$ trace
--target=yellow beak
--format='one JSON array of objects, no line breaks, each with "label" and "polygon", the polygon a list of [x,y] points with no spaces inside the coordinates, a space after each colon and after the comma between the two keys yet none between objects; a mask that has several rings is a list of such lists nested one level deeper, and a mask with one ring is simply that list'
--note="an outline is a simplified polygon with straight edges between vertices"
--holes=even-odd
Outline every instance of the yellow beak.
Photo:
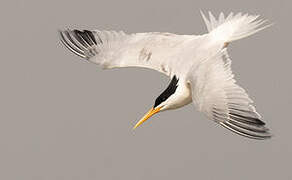
[{"label": "yellow beak", "polygon": [[133,129],[135,129],[139,126],[144,122],[147,120],[153,115],[159,112],[162,107],[161,107],[154,109],[155,108],[151,108],[148,112],[149,113],[146,113],[142,119],[135,125]]}]

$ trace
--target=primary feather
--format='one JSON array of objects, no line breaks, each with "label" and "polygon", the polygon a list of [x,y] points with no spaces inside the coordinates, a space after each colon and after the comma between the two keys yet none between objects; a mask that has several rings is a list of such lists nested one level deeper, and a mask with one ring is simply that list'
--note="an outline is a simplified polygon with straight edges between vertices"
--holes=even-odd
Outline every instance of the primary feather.
[{"label": "primary feather", "polygon": [[88,34],[88,31],[81,31],[68,29],[63,31],[59,31],[62,43],[67,47],[75,54],[92,62],[100,65],[104,68],[131,67],[142,67],[154,69],[165,74],[170,75],[169,60],[178,55],[177,52],[181,50],[187,41],[197,38],[197,36],[189,35],[179,35],[168,33],[153,32],[149,33],[144,33],[126,34],[122,31],[118,32],[114,31],[100,31],[98,30],[90,31],[91,37],[97,42],[91,45],[87,43],[88,39],[83,38]]},{"label": "primary feather", "polygon": [[252,104],[252,100],[249,98],[244,89],[237,85],[235,80],[233,78],[233,74],[230,67],[231,61],[227,53],[226,49],[223,49],[214,56],[209,58],[201,64],[199,68],[190,71],[189,79],[192,86],[192,97],[199,111],[203,112],[209,118],[223,126],[241,135],[256,139],[265,139],[271,136],[268,131],[268,129],[264,127],[265,123],[260,120],[261,119],[260,115],[256,112],[255,108]]},{"label": "primary feather", "polygon": [[156,32],[127,34],[123,32],[109,31],[101,31],[97,30],[91,31],[85,30],[83,31],[67,29],[59,32],[61,40],[66,47],[75,54],[94,63],[98,64],[105,68],[131,67],[130,66],[149,68],[156,70],[169,76],[178,78],[177,87],[176,91],[171,96],[173,107],[180,107],[189,103],[191,98],[199,111],[203,112],[208,118],[213,120],[228,129],[243,136],[255,139],[267,139],[271,136],[260,116],[256,111],[251,99],[249,98],[244,89],[237,85],[230,67],[231,61],[226,49],[227,45],[231,42],[251,35],[267,27],[264,20],[260,20],[257,16],[239,13],[235,15],[231,12],[226,18],[222,12],[217,20],[209,11],[209,20],[202,12],[202,16],[206,24],[209,33],[202,35],[180,35]]}]

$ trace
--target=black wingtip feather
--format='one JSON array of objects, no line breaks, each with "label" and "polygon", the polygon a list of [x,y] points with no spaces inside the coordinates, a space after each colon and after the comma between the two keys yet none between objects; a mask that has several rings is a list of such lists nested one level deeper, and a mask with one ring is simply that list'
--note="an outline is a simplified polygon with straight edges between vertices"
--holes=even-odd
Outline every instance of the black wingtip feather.
[{"label": "black wingtip feather", "polygon": [[75,29],[74,31],[73,29],[73,34],[74,36],[78,41],[79,42],[85,47],[88,47],[89,45],[85,43],[87,43],[83,36],[82,37],[82,32],[80,31]]},{"label": "black wingtip feather", "polygon": [[90,38],[93,42],[93,43],[97,45],[96,39],[95,38],[92,32],[93,31],[85,30],[84,29],[84,33],[86,33]]},{"label": "black wingtip feather", "polygon": [[92,31],[86,30],[81,31],[76,29],[72,30],[69,29],[65,30],[60,30],[59,33],[61,42],[71,51],[75,54],[83,58],[88,59],[91,57],[95,56],[97,53],[94,48],[95,45],[97,45],[95,37]]},{"label": "black wingtip feather", "polygon": [[86,56],[85,56],[83,51],[78,48],[78,47],[71,38],[68,34],[68,32],[66,31],[59,30],[58,33],[59,31],[59,36],[60,40],[65,47],[75,54],[83,58],[86,58]]},{"label": "black wingtip feather", "polygon": [[255,118],[244,116],[238,114],[232,113],[228,113],[239,121],[242,121],[246,123],[256,124],[257,125],[264,126],[265,124],[266,123],[257,118]]},{"label": "black wingtip feather", "polygon": [[248,130],[244,128],[242,128],[229,122],[230,121],[225,121],[227,122],[220,122],[220,126],[221,125],[226,128],[242,136],[244,136],[252,139],[261,140],[270,139],[272,136],[268,131],[264,132],[259,132],[261,133],[257,132]]},{"label": "black wingtip feather", "polygon": [[220,123],[222,126],[238,134],[249,138],[256,139],[268,139],[272,137],[272,136],[269,131],[269,129],[264,126],[265,124],[264,122],[257,118],[253,118],[246,116],[239,115],[237,114],[231,113],[230,112],[229,117],[226,121]]}]

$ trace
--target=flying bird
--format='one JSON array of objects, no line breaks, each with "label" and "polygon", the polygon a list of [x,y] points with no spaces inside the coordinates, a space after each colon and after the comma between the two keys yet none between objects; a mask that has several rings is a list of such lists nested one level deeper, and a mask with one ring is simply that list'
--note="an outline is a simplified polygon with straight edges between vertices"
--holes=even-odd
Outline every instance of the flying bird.
[{"label": "flying bird", "polygon": [[209,11],[209,19],[201,12],[204,21],[207,27],[208,33],[201,35],[179,35],[171,33],[161,32],[155,32],[127,34],[122,31],[78,30],[67,29],[59,31],[60,40],[67,48],[75,54],[88,61],[101,65],[104,69],[126,67],[140,67],[154,69],[170,77],[170,82],[168,86],[156,99],[153,106],[150,110],[134,127],[134,129],[150,118],[154,114],[167,110],[179,108],[193,102],[197,110],[203,113],[210,119],[224,127],[240,135],[254,139],[267,139],[271,137],[269,130],[265,125],[252,103],[253,103],[243,88],[236,84],[231,68],[231,60],[228,54],[227,49],[228,45],[232,42],[249,36],[269,26],[271,24],[266,25],[266,20],[259,19],[258,15],[243,14],[239,13],[235,14],[231,13],[226,17],[222,12],[217,19]]}]

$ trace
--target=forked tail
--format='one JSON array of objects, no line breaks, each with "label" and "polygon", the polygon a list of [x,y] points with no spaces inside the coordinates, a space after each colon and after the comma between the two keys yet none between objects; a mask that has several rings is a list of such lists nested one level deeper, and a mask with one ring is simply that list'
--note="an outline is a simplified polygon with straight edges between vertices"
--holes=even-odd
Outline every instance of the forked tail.
[{"label": "forked tail", "polygon": [[221,40],[227,43],[240,39],[247,37],[251,35],[272,25],[272,24],[265,25],[266,21],[267,20],[258,19],[260,15],[251,15],[245,14],[243,15],[240,13],[233,15],[233,13],[231,13],[226,17],[225,18],[223,13],[220,13],[219,18],[216,20],[214,16],[213,16],[211,12],[209,12],[209,19],[207,19],[205,15],[201,12],[202,16],[204,20],[208,30],[212,36],[216,39]]}]

